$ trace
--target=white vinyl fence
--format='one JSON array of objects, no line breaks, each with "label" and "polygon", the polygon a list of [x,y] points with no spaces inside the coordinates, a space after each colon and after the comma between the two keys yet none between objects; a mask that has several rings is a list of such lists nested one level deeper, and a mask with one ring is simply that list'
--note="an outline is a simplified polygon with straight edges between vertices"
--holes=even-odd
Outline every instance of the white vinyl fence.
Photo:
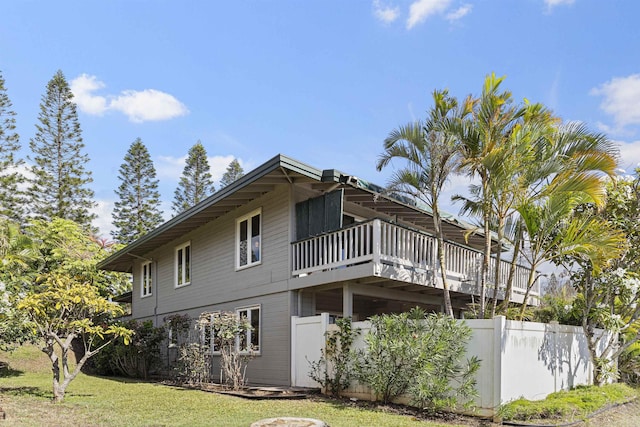
[{"label": "white vinyl fence", "polygon": [[[592,383],[591,368],[586,339],[581,327],[530,322],[511,321],[499,315],[493,319],[464,321],[474,331],[468,346],[467,357],[476,356],[482,361],[477,376],[477,388],[479,396],[475,403],[479,414],[491,415],[498,406],[509,401],[522,397],[532,400],[542,399],[552,392],[569,389],[574,386]],[[309,361],[318,361],[325,344],[325,332],[338,329],[330,321],[329,315],[325,313],[317,317],[292,317],[292,386],[319,387],[317,383],[309,378]],[[360,384],[354,384],[343,395],[364,399],[373,399],[372,392]],[[364,348],[363,336],[370,330],[370,322],[354,322],[353,327],[361,329],[362,333],[354,345],[358,348]]]}]

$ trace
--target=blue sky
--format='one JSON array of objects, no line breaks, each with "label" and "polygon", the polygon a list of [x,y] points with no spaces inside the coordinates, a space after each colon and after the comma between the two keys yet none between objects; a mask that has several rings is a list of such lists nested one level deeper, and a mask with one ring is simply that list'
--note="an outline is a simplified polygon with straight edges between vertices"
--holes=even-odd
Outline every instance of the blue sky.
[{"label": "blue sky", "polygon": [[[130,144],[139,136],[147,145],[157,168],[167,218],[187,150],[199,139],[207,149],[216,181],[235,156],[247,171],[281,152],[318,168],[334,168],[383,185],[392,170],[377,172],[374,167],[386,134],[398,125],[424,117],[433,90],[447,88],[458,97],[479,93],[485,74],[507,75],[505,85],[517,99],[544,103],[566,121],[580,120],[621,144],[623,170],[631,171],[640,161],[640,31],[637,26],[640,2],[587,0],[465,0],[237,1],[230,2],[113,0],[100,2],[62,1],[16,1],[3,4],[3,22],[0,28],[0,67],[17,117],[24,157],[35,131],[39,102],[51,77],[60,68],[73,88],[93,177],[101,231],[108,234],[119,166]],[[463,177],[451,181],[450,192],[464,192]],[[455,213],[458,207],[446,206]]]}]

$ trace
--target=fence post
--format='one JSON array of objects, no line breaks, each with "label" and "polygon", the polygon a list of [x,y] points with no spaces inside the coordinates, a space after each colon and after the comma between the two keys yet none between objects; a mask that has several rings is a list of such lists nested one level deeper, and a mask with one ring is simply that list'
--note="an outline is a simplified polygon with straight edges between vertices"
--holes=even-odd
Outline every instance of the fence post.
[{"label": "fence post", "polygon": [[495,316],[493,319],[493,360],[494,364],[493,371],[493,397],[491,407],[496,408],[502,404],[502,386],[503,378],[502,369],[503,365],[502,360],[502,339],[506,326],[506,316]]}]

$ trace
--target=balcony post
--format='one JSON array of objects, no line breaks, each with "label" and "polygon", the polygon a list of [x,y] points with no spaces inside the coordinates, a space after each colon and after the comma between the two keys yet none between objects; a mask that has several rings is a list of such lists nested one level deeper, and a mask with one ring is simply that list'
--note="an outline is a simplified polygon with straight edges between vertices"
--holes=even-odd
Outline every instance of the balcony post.
[{"label": "balcony post", "polygon": [[381,261],[380,257],[381,253],[381,239],[382,231],[381,222],[379,219],[375,219],[372,224],[373,228],[372,233],[372,256],[374,271],[377,274],[379,274],[381,270]]},{"label": "balcony post", "polygon": [[353,313],[353,291],[349,283],[345,283],[343,286],[343,318],[352,317]]}]

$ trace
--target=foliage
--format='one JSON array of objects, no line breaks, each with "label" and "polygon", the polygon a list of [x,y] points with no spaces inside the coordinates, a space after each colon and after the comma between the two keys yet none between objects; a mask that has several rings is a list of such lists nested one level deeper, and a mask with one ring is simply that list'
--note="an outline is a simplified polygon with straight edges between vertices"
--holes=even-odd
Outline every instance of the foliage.
[{"label": "foliage", "polygon": [[238,345],[238,337],[252,329],[250,322],[245,317],[239,317],[235,312],[222,312],[210,313],[206,312],[201,314],[198,323],[199,329],[203,331],[209,329],[212,342],[211,342],[207,349],[213,350],[215,346],[220,353],[221,377],[221,382],[232,388],[234,390],[238,390],[246,384],[246,366],[253,356],[251,347],[251,343],[247,343],[250,349],[246,352],[240,352]]},{"label": "foliage", "polygon": [[160,366],[160,346],[166,337],[166,330],[162,327],[154,327],[153,322],[149,320],[141,322],[136,320],[131,320],[119,324],[134,332],[129,345],[125,345],[123,341],[118,340],[95,356],[92,361],[98,375],[113,375],[147,379],[150,373]]},{"label": "foliage", "polygon": [[150,231],[163,222],[162,212],[160,208],[160,194],[158,190],[158,180],[156,176],[156,171],[148,151],[141,139],[137,138],[131,145],[124,158],[124,163],[120,166],[118,178],[122,182],[115,192],[119,199],[115,203],[112,216],[115,229],[110,233],[119,243],[128,244]]},{"label": "foliage", "polygon": [[370,386],[378,398],[385,403],[408,391],[413,402],[419,407],[431,411],[455,407],[459,404],[467,404],[476,393],[474,375],[479,367],[479,360],[474,357],[462,363],[471,331],[468,327],[447,316],[428,314],[417,308],[407,313],[376,316],[371,318],[372,329],[365,337],[367,348],[359,353],[357,365],[357,374],[360,381]]},{"label": "foliage", "polygon": [[178,380],[190,384],[199,384],[211,382],[211,355],[209,349],[197,342],[183,343],[179,348],[179,353],[178,362],[175,369],[178,374]]},{"label": "foliage", "polygon": [[190,317],[187,313],[183,315],[179,314],[173,314],[164,317],[163,320],[169,336],[169,346],[178,346],[187,338],[192,322]]},{"label": "foliage", "polygon": [[190,208],[206,198],[216,190],[213,183],[206,151],[199,140],[195,145],[191,147],[188,153],[185,166],[181,177],[178,186],[175,191],[175,195],[172,207],[175,213],[180,213]]},{"label": "foliage", "polygon": [[574,303],[576,296],[575,290],[566,284],[555,291],[545,293],[541,299],[539,306],[534,308],[533,315],[533,321],[544,323],[555,321],[561,324],[579,326],[582,324],[580,313]]},{"label": "foliage", "polygon": [[445,312],[453,318],[453,313],[446,270],[446,260],[444,250],[444,237],[439,202],[443,187],[457,166],[459,147],[451,133],[446,130],[446,123],[453,120],[462,120],[469,111],[467,101],[459,109],[457,100],[445,91],[433,91],[434,107],[429,111],[427,119],[424,123],[419,121],[402,126],[392,131],[384,142],[384,151],[379,157],[377,165],[378,172],[388,165],[393,160],[401,160],[406,166],[394,172],[388,184],[388,192],[407,195],[426,204],[432,212],[433,224],[438,242],[437,248],[440,276],[444,290]]},{"label": "foliage", "polygon": [[41,219],[50,220],[57,217],[75,221],[87,229],[91,229],[91,221],[97,216],[89,211],[96,205],[93,199],[94,193],[88,186],[92,181],[91,172],[84,169],[89,160],[88,155],[83,153],[84,145],[72,92],[62,72],[58,71],[48,83],[46,92],[41,101],[36,134],[30,141],[30,146],[33,156],[29,158],[33,163],[31,170],[34,176],[28,189],[29,205],[34,216]]},{"label": "foliage", "polygon": [[562,391],[550,394],[545,400],[530,401],[522,398],[508,403],[500,407],[498,413],[505,420],[513,420],[524,421],[538,419],[561,419],[566,420],[581,419],[599,409],[611,404],[626,402],[637,397],[637,392],[624,384],[609,384],[601,386],[581,386],[569,391]]},{"label": "foliage", "polygon": [[[54,402],[63,401],[67,386],[79,373],[86,361],[120,336],[124,339],[125,344],[129,343],[133,331],[119,325],[105,323],[111,318],[122,314],[121,308],[116,304],[108,301],[100,296],[96,288],[87,282],[82,282],[68,275],[49,274],[44,279],[37,292],[30,292],[18,303],[18,309],[25,312],[38,336],[44,342],[42,351],[49,356],[52,365]],[[69,353],[76,338],[82,341],[84,353],[82,357],[77,363],[73,372],[69,368]],[[109,338],[98,344],[98,339],[104,339],[106,335]],[[63,367],[61,376],[60,363]]]},{"label": "foliage", "polygon": [[350,385],[354,372],[354,361],[355,355],[351,348],[356,337],[360,334],[360,330],[353,330],[352,325],[351,318],[341,318],[336,320],[337,331],[326,331],[325,347],[322,351],[321,358],[317,361],[309,361],[311,369],[309,375],[312,379],[318,383],[333,396],[340,396],[341,391],[346,389]]},{"label": "foliage", "polygon": [[227,168],[221,179],[219,184],[221,189],[227,186],[243,176],[244,176],[244,171],[238,160],[234,158],[230,163]]},{"label": "foliage", "polygon": [[92,426],[117,427],[167,426],[247,426],[260,419],[291,414],[320,419],[332,426],[420,427],[453,427],[448,422],[434,420],[419,420],[405,414],[343,400],[319,399],[281,399],[253,400],[248,405],[246,400],[226,395],[162,385],[158,383],[127,379],[115,380],[96,376],[79,375],[73,383],[73,393],[69,393],[63,405],[50,405],[47,401],[51,398],[50,383],[50,363],[47,369],[47,357],[35,347],[25,345],[12,353],[0,353],[0,363],[7,362],[11,370],[21,374],[1,378],[2,396],[2,409],[7,413],[6,426]]},{"label": "foliage", "polygon": [[117,246],[105,244],[92,236],[84,227],[72,221],[59,218],[50,221],[35,220],[26,227],[24,231],[25,235],[33,241],[35,253],[33,260],[25,274],[29,278],[27,288],[37,286],[36,280],[39,276],[54,273],[76,278],[80,281],[90,283],[99,290],[100,294],[106,297],[118,295],[129,290],[131,285],[127,275],[120,273],[103,271],[96,268],[96,264],[115,250]]},{"label": "foliage", "polygon": [[0,216],[5,216],[18,222],[23,220],[24,210],[24,198],[18,186],[24,181],[24,177],[16,168],[24,163],[22,160],[16,157],[21,147],[19,136],[15,131],[16,126],[15,113],[12,109],[12,104],[7,94],[4,78],[0,72]]}]

